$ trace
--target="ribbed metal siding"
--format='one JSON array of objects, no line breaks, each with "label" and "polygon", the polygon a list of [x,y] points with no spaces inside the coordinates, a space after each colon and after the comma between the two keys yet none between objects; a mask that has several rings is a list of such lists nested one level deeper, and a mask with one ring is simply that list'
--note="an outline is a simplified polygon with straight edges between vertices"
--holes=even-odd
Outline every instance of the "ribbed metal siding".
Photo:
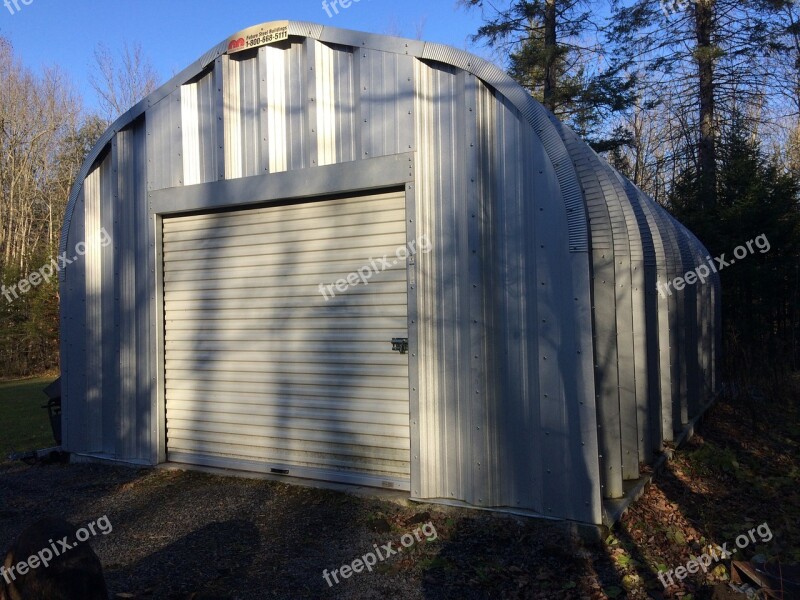
[{"label": "ribbed metal siding", "polygon": [[[83,216],[70,230],[70,239],[64,244],[71,260],[78,244],[86,243],[86,254],[69,265],[62,297],[62,330],[65,343],[62,348],[65,448],[77,452],[91,452],[103,456],[138,462],[150,462],[154,425],[158,420],[152,409],[154,387],[152,363],[139,357],[152,355],[151,330],[153,325],[152,236],[146,199],[144,120],[139,120],[115,136],[87,177],[76,203]],[[108,236],[108,245],[102,246],[101,227]]]},{"label": "ribbed metal siding", "polygon": [[[209,215],[171,218],[164,221],[164,276],[166,333],[166,389],[168,458],[173,461],[258,468],[301,469],[326,479],[376,484],[389,483],[408,490],[409,446],[408,356],[391,351],[392,337],[407,337],[405,261],[394,259],[396,249],[405,245],[405,194],[395,193]],[[388,254],[392,267],[374,274],[367,285],[358,284],[325,300],[318,285],[331,283]]]},{"label": "ribbed metal siding", "polygon": [[[645,414],[640,413],[641,417],[638,422],[642,439],[641,453],[645,460],[662,449],[662,432],[661,409],[659,332],[658,325],[658,305],[656,284],[658,280],[658,264],[663,261],[663,248],[659,234],[648,208],[644,205],[638,189],[628,180],[617,174],[624,187],[635,215],[640,233],[643,258],[641,268],[642,279],[640,293],[644,299],[643,324],[640,321],[637,342],[637,349],[639,354],[643,345],[646,356],[645,361],[641,361],[641,354],[637,355],[637,400],[640,396],[640,388],[644,388],[647,400]],[[638,368],[645,362],[646,373],[644,383],[640,379]]]},{"label": "ribbed metal siding", "polygon": [[[88,418],[86,369],[87,354],[86,262],[77,261],[62,272],[70,274],[61,285],[61,367],[63,375],[62,388],[62,410],[63,448],[69,451],[87,451],[89,447],[86,419]],[[69,232],[69,239],[64,240],[62,246],[66,248],[74,248],[78,241],[83,240],[85,227],[85,199],[89,182],[90,172],[75,200],[74,206],[80,218],[73,218],[74,223]]]},{"label": "ribbed metal siding", "polygon": [[[586,144],[586,151],[592,155],[610,215],[614,246],[615,292],[616,302],[616,329],[622,445],[622,459],[623,479],[629,480],[639,478],[640,452],[642,448],[641,428],[638,421],[644,417],[646,399],[643,395],[637,396],[637,376],[636,355],[643,357],[647,350],[643,347],[637,347],[635,326],[643,310],[641,295],[634,294],[634,267],[641,268],[641,242],[634,216],[626,195],[613,170]],[[641,460],[646,463],[646,458],[642,455]]]},{"label": "ribbed metal siding", "polygon": [[142,361],[140,357],[151,355],[155,346],[151,333],[154,317],[152,306],[154,297],[152,267],[153,257],[151,241],[152,231],[146,196],[145,155],[145,131],[143,119],[118,133],[111,147],[118,187],[114,196],[118,216],[114,233],[115,249],[115,279],[118,283],[119,299],[116,304],[115,325],[119,333],[119,369],[115,456],[126,460],[137,461],[149,461],[156,437],[153,428],[158,419],[152,410],[155,386],[153,378],[154,364],[150,361]]},{"label": "ribbed metal siding", "polygon": [[[669,337],[670,360],[671,418],[671,426],[670,437],[665,439],[670,442],[688,419],[688,414],[685,409],[686,399],[686,363],[684,354],[685,342],[684,298],[685,290],[677,291],[673,287],[668,295],[668,316],[669,324],[666,331],[660,330],[664,335]],[[652,199],[647,199],[653,213],[665,244],[666,283],[672,281],[677,277],[682,277],[685,272],[682,257],[678,246],[677,235],[666,211]]]},{"label": "ribbed metal siding", "polygon": [[[623,247],[624,220],[617,219],[616,234],[611,215],[621,213],[619,202],[611,198],[614,191],[598,157],[566,126],[554,120],[554,125],[561,135],[568,150],[583,190],[591,234],[591,253],[595,380],[596,388],[600,471],[604,497],[621,497],[623,493],[622,481],[638,472],[638,457],[631,458],[631,452],[636,446],[636,410],[632,386],[622,387],[621,379],[634,371],[621,369],[619,351],[622,337],[618,331],[620,323],[624,323],[626,315],[630,320],[630,298],[628,294],[617,294],[617,267],[615,256],[616,246]],[[633,346],[631,327],[623,328],[628,330],[627,352]],[[622,306],[627,299],[628,311]]]},{"label": "ribbed metal siding", "polygon": [[[636,404],[636,419],[639,461],[649,463],[653,455],[651,436],[653,426],[651,419],[654,413],[651,404],[649,363],[651,359],[651,347],[648,343],[647,320],[647,312],[650,307],[646,294],[651,291],[647,283],[647,270],[652,269],[653,287],[655,282],[654,262],[646,266],[644,258],[645,248],[649,243],[649,252],[652,258],[652,242],[646,221],[636,200],[631,198],[629,191],[620,177],[610,166],[604,165],[613,181],[625,215],[630,241],[630,261],[628,265],[630,272],[630,290],[632,306],[632,321],[634,380]],[[622,266],[622,261],[619,256],[616,261]]]},{"label": "ribbed metal siding", "polygon": [[[85,261],[86,335],[87,339],[86,348],[86,396],[88,443],[93,452],[105,452],[106,448],[104,443],[105,423],[105,415],[112,407],[105,407],[103,400],[104,385],[114,374],[104,369],[108,364],[104,359],[107,353],[114,352],[109,343],[104,345],[104,333],[109,333],[110,324],[103,304],[104,282],[109,282],[105,278],[103,249],[100,244],[99,232],[102,226],[102,211],[108,209],[109,203],[101,203],[107,172],[108,156],[87,178],[85,200],[85,236],[83,242],[87,251],[82,258],[76,255],[72,259]],[[107,290],[113,293],[113,286]]]},{"label": "ribbed metal siding", "polygon": [[[589,248],[589,232],[584,201],[579,181],[571,162],[570,157],[558,131],[562,124],[527,92],[510,79],[506,73],[494,64],[461,50],[437,43],[425,43],[421,54],[421,58],[455,66],[473,74],[489,87],[510,100],[517,108],[522,116],[532,127],[544,149],[554,169],[567,212],[567,224],[570,249],[574,252],[587,252]],[[406,44],[406,50],[411,45]]]},{"label": "ribbed metal siding", "polygon": [[213,71],[209,71],[193,82],[181,86],[181,121],[183,169],[185,186],[218,180],[218,176],[216,160],[219,153],[217,135],[216,95]]},{"label": "ribbed metal siding", "polygon": [[182,110],[181,89],[179,88],[150,108],[147,118],[149,152],[147,165],[149,181],[152,189],[159,189],[183,185],[183,169],[182,146],[183,142],[182,123]]},{"label": "ribbed metal siding", "polygon": [[[537,136],[507,99],[494,94],[473,76],[441,64],[419,62],[416,67],[417,165],[417,227],[431,237],[433,251],[420,259],[419,268],[420,428],[420,488],[412,487],[412,496],[464,501],[479,506],[504,506],[587,520],[597,519],[600,510],[592,379],[565,377],[565,372],[591,373],[591,345],[589,339],[588,262],[585,254],[571,254],[567,210],[560,196],[556,172]],[[574,267],[584,278],[577,282],[562,276]]]}]

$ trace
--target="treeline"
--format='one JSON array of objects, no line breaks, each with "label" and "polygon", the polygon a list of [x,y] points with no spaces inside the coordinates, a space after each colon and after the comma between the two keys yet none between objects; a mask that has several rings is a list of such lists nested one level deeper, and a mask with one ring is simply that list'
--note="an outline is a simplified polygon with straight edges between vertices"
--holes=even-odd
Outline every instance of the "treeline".
[{"label": "treeline", "polygon": [[93,85],[99,101],[100,113],[87,110],[83,99],[74,89],[66,75],[55,66],[36,74],[23,64],[8,41],[0,36],[0,285],[0,378],[38,373],[58,367],[58,282],[56,276],[20,291],[18,283],[56,257],[65,208],[72,185],[85,157],[112,119],[145,93],[155,87],[156,81],[152,67],[144,60],[138,47],[125,47],[119,60],[100,46],[95,53],[97,67]]},{"label": "treeline", "polygon": [[696,232],[713,256],[730,255],[736,247],[764,234],[770,242],[769,252],[759,253],[722,271],[726,379],[746,388],[755,373],[779,378],[786,370],[800,367],[800,67],[800,3],[790,0],[611,0],[607,3],[578,0],[505,1],[461,0],[469,9],[481,11],[485,22],[473,39],[488,45],[506,65],[509,73],[555,114],[584,136],[609,162]]}]

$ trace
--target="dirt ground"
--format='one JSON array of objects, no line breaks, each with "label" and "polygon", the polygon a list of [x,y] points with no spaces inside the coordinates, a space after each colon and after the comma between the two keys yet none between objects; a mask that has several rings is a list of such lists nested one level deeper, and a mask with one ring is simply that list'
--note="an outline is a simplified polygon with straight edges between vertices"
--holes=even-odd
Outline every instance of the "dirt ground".
[{"label": "dirt ground", "polygon": [[[114,530],[89,540],[102,562],[112,598],[407,598],[411,599],[620,598],[745,598],[725,590],[730,561],[722,561],[710,574],[699,573],[666,590],[659,581],[657,571],[683,565],[710,543],[721,544],[762,523],[768,523],[772,538],[742,550],[733,559],[746,560],[756,553],[783,564],[800,562],[800,431],[796,399],[764,400],[756,412],[747,406],[722,401],[713,407],[696,437],[686,445],[604,541],[594,543],[576,540],[556,523],[476,511],[371,498],[268,481],[184,471],[78,464],[0,463],[0,544],[5,548],[27,524],[45,516],[63,516],[79,527],[106,514]],[[401,548],[401,537],[429,523],[435,528],[435,539],[422,538],[372,567],[329,587],[322,575],[389,543]]]}]

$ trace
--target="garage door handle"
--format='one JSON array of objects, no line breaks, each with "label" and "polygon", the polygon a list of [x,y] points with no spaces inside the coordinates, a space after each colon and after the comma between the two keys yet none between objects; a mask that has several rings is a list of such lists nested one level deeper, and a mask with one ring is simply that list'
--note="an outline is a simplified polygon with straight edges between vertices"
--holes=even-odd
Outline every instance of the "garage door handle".
[{"label": "garage door handle", "polygon": [[407,353],[408,349],[408,338],[392,338],[392,350],[403,354]]}]

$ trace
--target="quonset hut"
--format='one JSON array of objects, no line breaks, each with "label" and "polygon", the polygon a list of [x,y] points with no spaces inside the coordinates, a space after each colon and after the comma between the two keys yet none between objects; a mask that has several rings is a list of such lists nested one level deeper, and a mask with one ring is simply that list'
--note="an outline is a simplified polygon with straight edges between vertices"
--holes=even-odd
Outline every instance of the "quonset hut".
[{"label": "quonset hut", "polygon": [[[152,465],[168,461],[405,490],[411,498],[601,523],[604,499],[624,497],[626,483],[705,407],[718,385],[719,277],[659,295],[656,283],[673,280],[706,260],[707,250],[687,229],[613,169],[496,66],[464,52],[442,45],[284,21],[261,24],[230,37],[119,118],[94,147],[72,191],[63,228],[62,253],[86,240],[86,255],[61,271],[64,448],[80,457]],[[105,230],[113,243],[100,244],[97,232]]]}]

